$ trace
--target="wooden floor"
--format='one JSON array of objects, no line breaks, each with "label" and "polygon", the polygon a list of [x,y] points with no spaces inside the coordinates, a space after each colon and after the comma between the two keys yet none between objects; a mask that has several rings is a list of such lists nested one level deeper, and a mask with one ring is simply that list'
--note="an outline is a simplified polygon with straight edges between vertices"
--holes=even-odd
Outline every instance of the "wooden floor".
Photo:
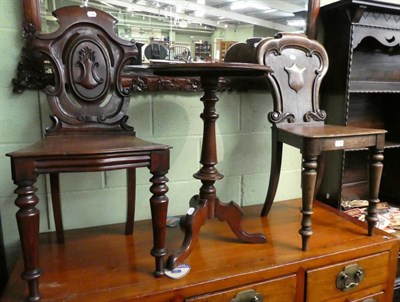
[{"label": "wooden floor", "polygon": [[[339,255],[344,259],[350,259],[355,246],[363,246],[363,250],[357,251],[357,257],[373,253],[387,239],[387,234],[379,230],[373,237],[366,236],[366,224],[355,222],[343,214],[326,206],[316,202],[314,207],[313,224],[314,233],[310,240],[310,249],[306,252],[301,251],[301,238],[298,234],[301,217],[299,211],[301,203],[299,199],[275,203],[268,217],[263,219],[259,217],[261,206],[245,207],[244,229],[251,232],[263,232],[269,241],[265,244],[244,244],[239,242],[230,230],[226,223],[215,220],[208,220],[201,230],[199,240],[186,262],[192,267],[190,273],[182,279],[174,280],[166,277],[158,278],[153,277],[154,260],[149,252],[152,245],[152,235],[149,221],[136,222],[133,236],[124,236],[124,225],[112,225],[85,229],[66,231],[66,244],[56,245],[54,234],[41,234],[40,260],[44,273],[40,279],[40,288],[43,301],[131,301],[140,296],[140,302],[153,301],[154,294],[167,299],[178,294],[184,298],[188,292],[192,295],[243,284],[243,278],[247,278],[246,283],[256,282],[271,277],[278,269],[282,275],[287,271],[293,271],[293,266],[320,266],[329,264],[329,259],[326,255]],[[27,287],[20,277],[23,262],[19,260],[11,277],[1,302],[22,301]],[[181,244],[182,234],[178,228],[167,230],[167,244],[169,251],[175,250]],[[314,259],[311,265],[306,263],[308,259]]]}]

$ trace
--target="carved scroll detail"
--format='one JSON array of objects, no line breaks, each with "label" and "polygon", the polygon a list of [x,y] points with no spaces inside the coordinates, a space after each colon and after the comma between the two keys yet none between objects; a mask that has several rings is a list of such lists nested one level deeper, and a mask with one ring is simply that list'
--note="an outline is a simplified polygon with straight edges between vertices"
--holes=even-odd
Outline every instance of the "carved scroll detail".
[{"label": "carved scroll detail", "polygon": [[273,111],[268,114],[268,118],[269,122],[274,123],[279,123],[285,120],[285,119],[290,123],[294,123],[296,120],[294,114],[286,112],[285,113],[277,111]]},{"label": "carved scroll detail", "polygon": [[315,112],[309,111],[305,114],[303,118],[305,122],[310,122],[311,120],[318,121],[324,121],[326,117],[327,116],[325,111],[323,110],[316,110]]}]

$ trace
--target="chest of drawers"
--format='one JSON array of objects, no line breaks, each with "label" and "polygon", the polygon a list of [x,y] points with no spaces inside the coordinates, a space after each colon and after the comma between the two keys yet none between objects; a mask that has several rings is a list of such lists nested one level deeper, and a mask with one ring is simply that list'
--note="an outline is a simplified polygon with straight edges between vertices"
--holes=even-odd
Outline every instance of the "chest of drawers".
[{"label": "chest of drawers", "polygon": [[[40,261],[44,271],[41,283],[42,301],[105,301],[176,302],[180,301],[195,302],[229,302],[272,301],[280,302],[295,301],[392,301],[399,241],[378,229],[373,237],[366,236],[366,226],[323,204],[315,202],[313,225],[314,233],[310,242],[310,251],[301,252],[301,239],[298,232],[300,199],[275,203],[267,219],[259,217],[260,206],[245,207],[243,225],[251,232],[263,232],[269,241],[264,244],[244,244],[237,241],[227,225],[212,219],[203,228],[198,241],[186,262],[191,266],[191,272],[181,279],[156,278],[152,276],[153,259],[148,253],[150,246],[148,238],[151,234],[150,221],[137,222],[133,236],[122,236],[122,225],[105,226],[81,230],[73,230],[66,232],[67,239],[64,245],[56,245],[52,234],[42,234]],[[22,263],[18,261],[1,301],[22,301],[25,284],[21,280]],[[179,246],[182,236],[180,229],[167,229],[168,249],[173,252]]]}]

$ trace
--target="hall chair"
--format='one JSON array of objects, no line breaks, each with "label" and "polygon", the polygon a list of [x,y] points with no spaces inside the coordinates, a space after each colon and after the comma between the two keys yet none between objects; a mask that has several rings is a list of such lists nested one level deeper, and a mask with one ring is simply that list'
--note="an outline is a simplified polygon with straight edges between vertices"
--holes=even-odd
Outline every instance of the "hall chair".
[{"label": "hall chair", "polygon": [[[53,33],[35,35],[32,44],[37,53],[50,62],[55,77],[54,84],[45,89],[47,100],[52,112],[52,125],[46,129],[45,137],[39,142],[20,150],[6,154],[11,158],[12,179],[18,188],[14,192],[18,195],[15,202],[20,209],[16,213],[24,259],[25,269],[22,276],[29,284],[29,296],[32,301],[38,298],[38,279],[41,274],[39,266],[39,210],[35,207],[39,201],[36,192],[35,183],[39,174],[49,174],[57,237],[58,243],[63,243],[64,239],[61,215],[59,173],[103,171],[127,169],[127,219],[125,229],[125,234],[132,234],[134,223],[136,168],[147,167],[152,175],[150,190],[152,194],[150,201],[153,230],[153,246],[151,253],[155,258],[155,269],[154,274],[158,276],[164,274],[165,236],[168,197],[164,194],[168,191],[166,174],[169,168],[169,146],[145,141],[135,136],[134,129],[127,124],[127,114],[130,98],[130,88],[122,86],[121,72],[125,64],[138,56],[138,51],[134,42],[121,40],[115,33],[114,26],[117,22],[114,17],[100,10],[86,7],[72,6],[58,9],[52,13],[59,22],[59,28]],[[88,209],[87,215],[92,215]]]},{"label": "hall chair", "polygon": [[382,162],[385,136],[385,130],[354,127],[339,125],[329,125],[324,122],[327,115],[325,111],[319,108],[319,91],[321,82],[328,69],[328,56],[323,46],[316,41],[308,39],[305,35],[299,34],[279,33],[273,38],[264,38],[256,44],[255,51],[257,62],[270,67],[272,71],[268,74],[267,79],[273,98],[273,111],[268,114],[268,120],[272,124],[271,169],[268,190],[265,202],[262,209],[261,216],[266,216],[270,210],[274,200],[279,180],[282,158],[282,149],[283,143],[290,145],[299,149],[302,155],[301,185],[302,189],[301,226],[299,232],[302,238],[302,251],[308,250],[309,238],[313,233],[311,218],[313,211],[312,205],[324,171],[323,165],[318,165],[321,153],[328,151],[365,148],[369,148],[369,205],[366,219],[368,226],[368,235],[371,236],[378,220],[376,206],[379,201],[378,196],[383,166]]},{"label": "hall chair", "polygon": [[169,59],[172,60],[187,62],[189,62],[191,58],[191,53],[189,48],[185,46],[176,45],[169,48]]}]

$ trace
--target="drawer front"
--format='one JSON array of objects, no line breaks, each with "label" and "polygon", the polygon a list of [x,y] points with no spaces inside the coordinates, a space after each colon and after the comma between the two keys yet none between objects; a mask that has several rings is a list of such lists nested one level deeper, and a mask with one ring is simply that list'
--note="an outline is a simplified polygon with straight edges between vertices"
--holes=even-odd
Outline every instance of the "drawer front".
[{"label": "drawer front", "polygon": [[[308,302],[319,301],[332,301],[336,298],[344,297],[351,298],[349,301],[363,301],[362,298],[379,293],[386,288],[386,282],[388,275],[388,268],[390,256],[389,252],[382,253],[361,258],[350,261],[323,267],[316,269],[310,270],[306,272],[307,283],[306,288],[306,296]],[[358,270],[362,271],[361,275]]]},{"label": "drawer front", "polygon": [[252,290],[258,295],[262,295],[263,301],[274,302],[279,302],[286,301],[284,302],[296,301],[296,275],[292,275],[285,277],[281,278],[253,284],[239,287],[236,288],[218,292],[205,294],[203,295],[187,298],[184,300],[187,302],[229,302],[233,301],[238,302],[250,302],[252,298],[251,297],[246,301],[238,301],[232,300],[239,296],[237,294]]},{"label": "drawer front", "polygon": [[380,293],[363,298],[351,301],[354,302],[384,302],[385,300],[385,296],[383,292],[380,292]]}]

